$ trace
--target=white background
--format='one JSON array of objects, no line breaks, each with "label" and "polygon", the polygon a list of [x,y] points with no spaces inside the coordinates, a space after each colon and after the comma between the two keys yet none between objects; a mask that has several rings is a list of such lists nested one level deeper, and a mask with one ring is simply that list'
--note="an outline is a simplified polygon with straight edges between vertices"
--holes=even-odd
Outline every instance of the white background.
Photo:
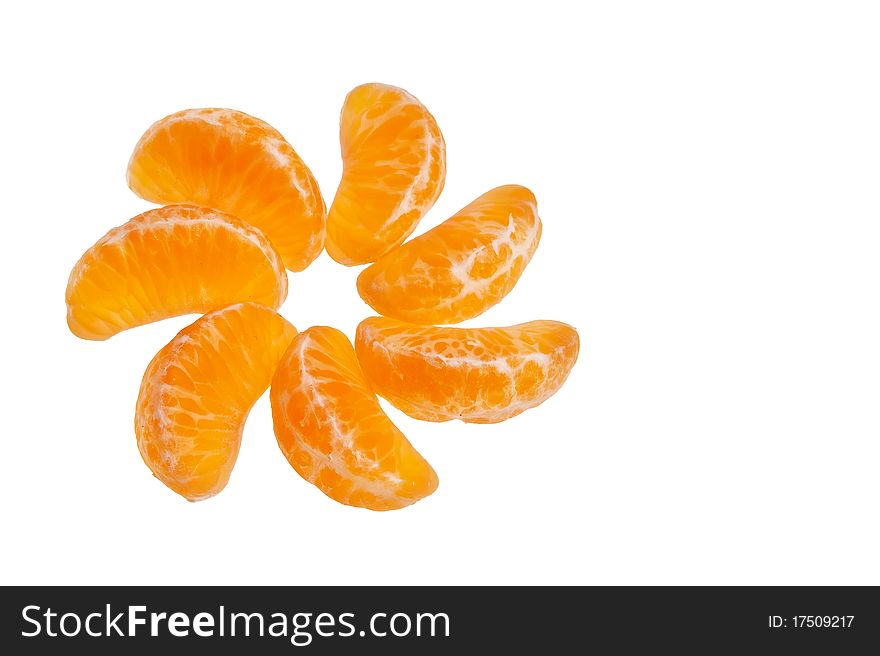
[{"label": "white background", "polygon": [[[249,3],[25,3],[0,15],[2,234],[2,373],[0,579],[3,583],[222,584],[458,583],[649,584],[879,584],[880,286],[880,38],[876,3],[760,2],[427,3]],[[381,514],[338,505],[299,478],[281,456],[273,436],[267,395],[253,408],[232,482],[216,499],[189,504],[156,482],[139,457],[131,424],[139,382],[148,361],[191,317],[169,320],[94,343],[76,339],[65,327],[64,290],[71,265],[105,231],[150,207],[125,187],[125,166],[136,140],[154,120],[186,107],[233,107],[265,119],[284,133],[316,174],[329,205],[339,178],[338,115],[346,91],[364,81],[384,81],[410,90],[434,112],[449,144],[447,188],[418,231],[430,228],[492,186],[520,182],[536,192],[545,229],[541,245],[517,287],[502,303],[468,325],[502,325],[540,318],[564,320],[580,329],[583,353],[565,388],[539,408],[500,425],[428,424],[388,412],[440,474],[436,494],[406,510]],[[283,313],[299,328],[328,323],[352,335],[358,321],[371,313],[355,293],[356,274],[323,256],[304,273],[294,274]]]}]

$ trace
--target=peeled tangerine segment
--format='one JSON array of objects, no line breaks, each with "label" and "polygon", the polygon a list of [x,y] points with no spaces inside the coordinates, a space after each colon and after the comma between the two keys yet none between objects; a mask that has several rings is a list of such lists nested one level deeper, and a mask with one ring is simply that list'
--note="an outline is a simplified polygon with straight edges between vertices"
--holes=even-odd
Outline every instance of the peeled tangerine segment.
[{"label": "peeled tangerine segment", "polygon": [[66,292],[68,326],[74,334],[85,339],[102,340],[128,328],[183,314],[204,312],[237,302],[254,301],[277,309],[287,296],[287,275],[280,256],[260,231],[230,215],[211,209],[185,205],[173,205],[146,212],[111,230],[86,252],[72,270]]},{"label": "peeled tangerine segment", "polygon": [[404,241],[427,211],[433,206],[444,186],[446,169],[445,142],[434,118],[416,98],[402,89],[380,83],[369,83],[357,87],[346,96],[340,119],[340,137],[343,165],[343,175],[328,215],[326,247],[329,255],[336,261],[346,265],[357,265],[372,262]]},{"label": "peeled tangerine segment", "polygon": [[339,503],[375,510],[391,510],[407,506],[430,494],[437,488],[438,479],[434,471],[381,409],[362,372],[351,344],[343,333],[330,327],[311,327],[294,339],[278,368],[272,382],[270,394],[275,432],[279,446],[296,472]]},{"label": "peeled tangerine segment", "polygon": [[308,167],[279,132],[263,121],[236,110],[209,108],[185,110],[163,118],[147,130],[136,146],[128,166],[128,184],[133,191],[144,199],[161,204],[188,203],[213,207],[230,213],[254,225],[266,234],[283,258],[287,268],[294,271],[304,270],[320,253],[324,243],[326,208],[317,183]]},{"label": "peeled tangerine segment", "polygon": [[357,284],[361,298],[380,314],[419,324],[446,324],[455,323],[477,316],[500,301],[512,290],[538,246],[542,229],[535,198],[531,191],[519,185],[506,185],[491,190],[478,198],[444,222],[384,256],[360,274]]},{"label": "peeled tangerine segment", "polygon": [[535,321],[503,328],[483,328],[425,327],[382,317],[365,319],[357,328],[356,349],[360,364],[374,390],[400,410],[417,419],[440,422],[455,419],[475,423],[496,423],[517,415],[527,409],[537,406],[559,390],[569,374],[578,356],[580,338],[573,327],[556,321]]},{"label": "peeled tangerine segment", "polygon": [[280,358],[296,333],[295,328],[271,308],[252,303],[241,303],[205,315],[184,329],[153,358],[144,375],[136,408],[135,428],[139,450],[144,460],[156,477],[172,490],[193,502],[215,495],[225,487],[238,454],[244,424],[251,407],[267,388]]}]

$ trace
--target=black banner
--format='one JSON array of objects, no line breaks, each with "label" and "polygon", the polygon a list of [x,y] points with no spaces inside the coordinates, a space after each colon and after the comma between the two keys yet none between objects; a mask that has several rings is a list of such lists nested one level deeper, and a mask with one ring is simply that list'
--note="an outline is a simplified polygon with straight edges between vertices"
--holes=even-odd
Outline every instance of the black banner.
[{"label": "black banner", "polygon": [[432,587],[206,587],[194,588],[128,587],[3,587],[0,644],[5,654],[48,654],[82,650],[90,654],[119,654],[140,646],[161,648],[161,654],[190,654],[226,642],[259,654],[312,653],[448,654],[477,647],[491,648],[491,653],[586,653],[600,647],[600,653],[642,653],[647,643],[673,653],[717,653],[718,648],[781,653],[863,653],[880,648],[880,599],[875,588],[808,587],[766,588],[751,587],[597,588],[500,587],[490,588]]}]

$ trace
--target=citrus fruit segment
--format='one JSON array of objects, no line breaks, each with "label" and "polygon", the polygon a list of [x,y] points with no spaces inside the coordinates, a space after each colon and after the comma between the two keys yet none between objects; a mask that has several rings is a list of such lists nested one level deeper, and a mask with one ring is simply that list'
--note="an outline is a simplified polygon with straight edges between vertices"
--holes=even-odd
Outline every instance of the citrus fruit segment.
[{"label": "citrus fruit segment", "polygon": [[370,83],[355,88],[346,97],[340,119],[340,137],[343,165],[343,175],[328,215],[326,250],[334,260],[346,265],[356,265],[373,261],[404,241],[439,197],[445,182],[445,142],[434,118],[416,98],[404,90],[384,84]]},{"label": "citrus fruit segment", "polygon": [[384,413],[364,377],[351,344],[344,334],[333,328],[319,326],[308,329],[294,339],[279,365],[272,382],[270,393],[275,433],[280,448],[294,469],[305,479],[339,503],[375,510],[391,510],[407,506],[432,493],[439,483],[435,472]]},{"label": "citrus fruit segment", "polygon": [[516,185],[508,185],[493,189],[478,198],[444,222],[387,254],[360,273],[357,284],[360,297],[380,314],[419,324],[444,324],[455,323],[477,316],[498,302],[512,290],[538,246],[542,228],[534,195],[526,188]]},{"label": "citrus fruit segment", "polygon": [[214,496],[225,487],[238,454],[244,423],[251,407],[268,387],[277,364],[296,332],[292,325],[270,308],[252,303],[241,303],[205,315],[183,330],[154,357],[144,373],[136,408],[135,427],[139,450],[144,460],[156,477],[172,490],[192,501]]},{"label": "citrus fruit segment", "polygon": [[206,311],[241,301],[254,301],[276,308],[282,304],[287,294],[287,276],[280,256],[260,231],[228,214],[202,207],[175,205],[148,211],[111,230],[86,252],[72,270],[66,291],[67,319],[71,332],[84,339],[103,340],[125,329],[182,314]]},{"label": "citrus fruit segment", "polygon": [[185,110],[163,118],[148,129],[136,146],[129,162],[127,175],[130,188],[144,199],[161,204],[190,203],[212,207],[228,212],[256,226],[267,235],[284,260],[286,267],[294,271],[301,271],[321,253],[324,239],[326,208],[317,183],[308,167],[278,131],[263,121],[236,110],[211,108]]},{"label": "citrus fruit segment", "polygon": [[367,318],[358,326],[356,340],[357,355],[364,372],[375,391],[405,413],[415,418],[430,421],[444,421],[455,419],[475,423],[496,423],[514,416],[545,401],[561,387],[577,359],[579,348],[578,334],[570,325],[553,321],[535,321],[503,328],[482,328],[426,327],[381,317]]}]

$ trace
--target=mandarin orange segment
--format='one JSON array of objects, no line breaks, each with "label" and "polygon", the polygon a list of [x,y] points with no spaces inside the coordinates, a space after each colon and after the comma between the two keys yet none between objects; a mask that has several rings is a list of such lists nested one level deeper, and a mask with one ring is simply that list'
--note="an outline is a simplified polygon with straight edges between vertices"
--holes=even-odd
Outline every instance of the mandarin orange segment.
[{"label": "mandarin orange segment", "polygon": [[381,314],[410,322],[424,324],[444,324],[455,323],[477,316],[498,302],[512,290],[538,246],[542,229],[534,195],[523,186],[508,185],[496,188],[484,194],[441,224],[395,249],[361,272],[357,282],[358,291],[364,301]]},{"label": "mandarin orange segment", "polygon": [[455,419],[475,423],[496,423],[512,417],[543,402],[560,388],[571,371],[579,353],[579,336],[573,327],[556,321],[535,321],[503,328],[426,327],[383,317],[365,319],[357,328],[356,347],[359,362],[374,390],[400,410],[415,418],[430,421],[444,421]]},{"label": "mandarin orange segment", "polygon": [[154,475],[172,490],[192,501],[214,496],[225,487],[238,454],[244,424],[251,407],[267,388],[277,365],[285,350],[296,334],[294,327],[270,308],[252,303],[244,303],[227,307],[205,315],[183,330],[153,358],[144,375],[136,407],[135,429],[140,453]]},{"label": "mandarin orange segment", "polygon": [[236,110],[209,108],[184,110],[162,119],[149,128],[137,144],[129,162],[127,175],[130,188],[144,199],[161,204],[190,203],[220,209],[254,225],[266,234],[281,255],[287,268],[294,271],[304,270],[320,253],[324,242],[326,208],[317,183],[308,167],[278,131],[263,121]]},{"label": "mandarin orange segment", "polygon": [[296,472],[339,503],[375,510],[391,510],[407,506],[432,493],[439,483],[435,472],[382,410],[363,375],[351,343],[340,331],[327,327],[313,327],[301,333],[294,339],[279,365],[272,382],[270,394],[275,432],[279,446]]},{"label": "mandarin orange segment", "polygon": [[83,255],[70,274],[66,295],[68,325],[74,334],[85,339],[102,340],[128,328],[187,313],[203,312],[241,301],[254,301],[276,308],[282,304],[287,294],[287,276],[280,256],[260,231],[228,214],[202,207],[175,205],[148,211],[111,230]]},{"label": "mandarin orange segment", "polygon": [[416,98],[404,90],[384,84],[370,83],[355,88],[346,97],[340,118],[340,136],[343,164],[343,175],[328,215],[326,248],[332,259],[346,265],[357,265],[373,261],[403,242],[438,198],[444,186],[446,169],[445,142],[434,118]]}]

